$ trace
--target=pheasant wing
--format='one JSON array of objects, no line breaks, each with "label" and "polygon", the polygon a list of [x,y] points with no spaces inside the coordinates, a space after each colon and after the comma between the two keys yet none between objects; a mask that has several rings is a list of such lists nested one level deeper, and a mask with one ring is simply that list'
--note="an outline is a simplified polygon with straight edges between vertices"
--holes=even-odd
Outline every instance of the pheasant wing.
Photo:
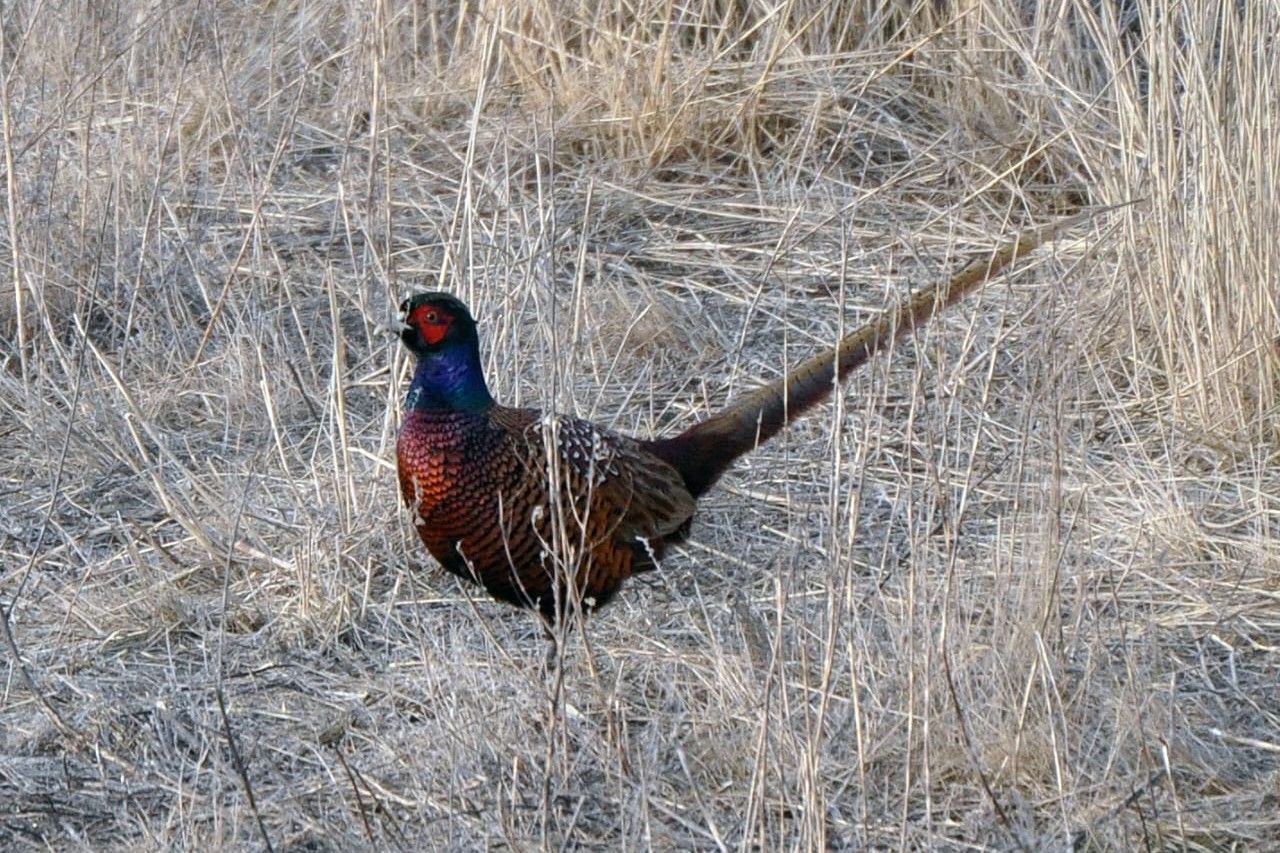
[{"label": "pheasant wing", "polygon": [[[529,458],[543,460],[543,465],[553,457],[557,463],[552,485],[562,497],[562,507],[572,507],[578,523],[596,534],[632,544],[637,540],[659,540],[678,531],[694,513],[695,503],[675,468],[647,451],[633,439],[598,427],[585,420],[560,416],[544,416],[526,425],[526,439],[530,446]],[[543,467],[542,476],[550,474],[548,467]]]}]

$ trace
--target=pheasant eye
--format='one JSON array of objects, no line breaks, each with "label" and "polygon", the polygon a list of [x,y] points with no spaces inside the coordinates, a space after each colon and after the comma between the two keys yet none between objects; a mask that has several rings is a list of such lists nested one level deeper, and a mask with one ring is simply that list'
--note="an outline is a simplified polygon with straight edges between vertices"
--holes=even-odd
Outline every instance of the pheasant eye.
[{"label": "pheasant eye", "polygon": [[453,315],[448,311],[432,305],[418,306],[408,322],[417,329],[418,333],[427,344],[433,346],[440,344],[447,335],[454,320]]}]

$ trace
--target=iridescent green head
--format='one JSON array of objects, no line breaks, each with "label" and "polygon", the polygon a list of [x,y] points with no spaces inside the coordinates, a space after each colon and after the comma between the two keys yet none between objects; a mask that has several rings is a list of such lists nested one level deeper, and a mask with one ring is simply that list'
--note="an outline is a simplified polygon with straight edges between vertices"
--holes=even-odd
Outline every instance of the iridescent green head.
[{"label": "iridescent green head", "polygon": [[412,295],[401,303],[404,326],[400,334],[401,340],[419,361],[406,401],[406,410],[455,411],[481,411],[494,403],[485,382],[479,356],[477,325],[466,305],[451,295],[439,292],[423,292]]}]

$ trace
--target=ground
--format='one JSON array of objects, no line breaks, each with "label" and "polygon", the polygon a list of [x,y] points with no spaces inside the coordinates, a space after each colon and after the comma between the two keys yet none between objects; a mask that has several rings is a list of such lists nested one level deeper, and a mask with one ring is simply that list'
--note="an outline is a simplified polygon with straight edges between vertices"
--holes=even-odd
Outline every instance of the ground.
[{"label": "ground", "polygon": [[[7,628],[0,664],[0,848],[29,849],[1280,849],[1280,476],[1277,472],[1277,173],[1274,8],[1191,3],[789,3],[329,2],[46,4],[25,0],[4,7],[0,46],[4,195],[0,231],[0,603]],[[393,446],[410,361],[397,342],[395,305],[414,289],[449,289],[473,306],[492,390],[504,403],[556,408],[642,437],[676,432],[1029,228],[1087,211],[1090,216],[845,383],[841,395],[745,460],[701,502],[691,538],[568,638],[559,665],[550,665],[540,623],[441,572],[417,541],[396,493]]]}]

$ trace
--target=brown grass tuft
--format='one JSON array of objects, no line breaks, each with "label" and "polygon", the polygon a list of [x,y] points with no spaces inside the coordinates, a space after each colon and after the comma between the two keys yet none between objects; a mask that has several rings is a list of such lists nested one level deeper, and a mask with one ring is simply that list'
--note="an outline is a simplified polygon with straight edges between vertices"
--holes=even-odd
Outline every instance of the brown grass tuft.
[{"label": "brown grass tuft", "polygon": [[[557,3],[124,3],[61,8],[20,0],[4,7],[0,69],[0,603],[10,631],[0,665],[0,848],[568,848],[1265,849],[1279,836],[1280,720],[1276,294],[1276,11],[1266,4],[825,2]],[[678,430],[1025,228],[1080,210],[1113,206],[862,372],[832,404],[748,458],[703,502],[690,543],[572,638],[562,670],[548,674],[539,626],[444,576],[421,550],[398,504],[391,460],[406,361],[391,330],[394,303],[411,288],[447,287],[476,308],[492,386],[503,401],[565,409],[643,436]]]}]

